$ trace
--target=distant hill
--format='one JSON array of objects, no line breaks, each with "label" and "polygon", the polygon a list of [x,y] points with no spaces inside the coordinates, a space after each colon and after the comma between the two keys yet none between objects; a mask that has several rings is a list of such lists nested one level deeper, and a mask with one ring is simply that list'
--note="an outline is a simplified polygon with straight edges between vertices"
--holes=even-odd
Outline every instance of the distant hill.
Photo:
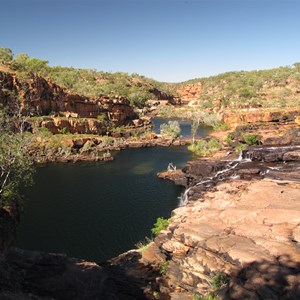
[{"label": "distant hill", "polygon": [[147,100],[167,100],[173,104],[188,104],[203,110],[217,112],[221,110],[233,110],[247,108],[288,108],[300,106],[300,63],[296,63],[292,66],[280,67],[268,70],[227,72],[219,75],[206,78],[198,78],[175,84],[162,83],[138,74],[130,74],[122,72],[103,72],[92,69],[80,69],[58,66],[52,67],[48,65],[48,61],[30,57],[26,54],[19,54],[14,56],[9,48],[0,48],[0,71],[14,73],[17,78],[25,80],[33,74],[44,78],[60,86],[70,93],[86,97],[91,100],[104,96],[113,97],[125,97],[132,105],[140,108],[144,106]]},{"label": "distant hill", "polygon": [[199,78],[176,84],[174,87],[181,96],[185,102],[193,101],[193,105],[198,105],[204,109],[215,109],[260,108],[284,108],[300,106],[300,63],[296,63],[292,66],[281,67],[268,70],[250,71],[229,72],[206,78]]},{"label": "distant hill", "polygon": [[135,73],[131,74],[120,72],[103,72],[92,69],[80,69],[69,67],[56,66],[52,67],[48,65],[48,61],[35,58],[31,58],[26,54],[19,54],[14,57],[10,48],[0,48],[0,70],[7,72],[11,72],[15,73],[16,77],[25,79],[30,77],[30,73],[40,76],[64,88],[69,92],[90,98],[97,98],[103,96],[115,97],[118,96],[128,99],[133,106],[143,106],[147,100],[158,100],[160,99],[172,101],[174,92],[168,88],[168,85],[140,75]]}]

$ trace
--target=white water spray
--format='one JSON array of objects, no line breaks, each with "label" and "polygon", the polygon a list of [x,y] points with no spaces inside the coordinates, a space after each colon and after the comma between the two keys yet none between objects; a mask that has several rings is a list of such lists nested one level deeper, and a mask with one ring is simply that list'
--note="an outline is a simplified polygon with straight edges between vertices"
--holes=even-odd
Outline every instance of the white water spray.
[{"label": "white water spray", "polygon": [[251,162],[251,157],[243,158],[242,152],[241,152],[238,159],[235,160],[228,163],[223,170],[218,171],[215,175],[211,177],[207,177],[203,180],[195,184],[194,186],[187,188],[180,198],[179,206],[184,206],[188,204],[189,198],[189,193],[191,189],[197,186],[204,185],[208,183],[210,183],[214,180],[217,180],[222,181],[221,177],[223,177],[221,175],[230,171],[234,169],[239,165],[242,163]]}]

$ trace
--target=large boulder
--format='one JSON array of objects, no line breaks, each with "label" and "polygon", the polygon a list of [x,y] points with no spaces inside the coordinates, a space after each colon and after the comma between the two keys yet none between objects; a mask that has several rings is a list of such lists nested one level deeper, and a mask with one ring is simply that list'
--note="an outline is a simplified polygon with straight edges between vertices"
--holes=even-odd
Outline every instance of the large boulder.
[{"label": "large boulder", "polygon": [[267,146],[279,146],[296,145],[300,145],[300,128],[293,128],[287,131],[281,136],[266,138],[264,142],[264,145]]}]

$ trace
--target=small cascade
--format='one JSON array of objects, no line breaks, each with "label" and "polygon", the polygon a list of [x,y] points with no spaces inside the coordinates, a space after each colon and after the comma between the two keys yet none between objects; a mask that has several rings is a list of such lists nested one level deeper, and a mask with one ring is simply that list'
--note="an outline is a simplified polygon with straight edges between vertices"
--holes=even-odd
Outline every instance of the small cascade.
[{"label": "small cascade", "polygon": [[208,177],[207,177],[203,180],[188,188],[187,188],[180,198],[179,206],[184,206],[188,203],[189,199],[189,191],[193,188],[199,186],[204,186],[204,185],[208,186],[208,184],[212,184],[214,182],[219,182],[224,180],[225,179],[224,175],[230,172],[242,163],[250,162],[252,160],[249,158],[243,158],[243,155],[241,151],[239,158],[230,162],[225,165],[224,169],[217,172],[214,176]]},{"label": "small cascade", "polygon": [[257,161],[268,162],[283,161],[284,159],[283,155],[288,152],[298,151],[300,148],[300,146],[296,146],[292,145],[294,146],[288,146],[268,147],[252,147],[248,149],[242,151],[242,158],[248,158],[252,160],[250,161]]},{"label": "small cascade", "polygon": [[[279,171],[284,168],[286,169],[285,164],[284,158],[285,153],[299,150],[300,146],[296,145],[294,146],[263,147],[253,147],[242,151],[237,159],[230,162],[225,165],[223,169],[219,171],[213,176],[205,178],[191,187],[187,188],[180,198],[179,206],[183,206],[188,204],[189,198],[189,192],[194,188],[198,186],[208,187],[209,186],[216,182],[220,182],[228,178],[238,178],[238,175],[234,174],[232,171],[242,164],[247,163],[253,162],[257,168],[261,169],[261,175],[267,174],[273,171]],[[292,169],[296,171],[300,169],[300,166],[296,165],[292,165]]]},{"label": "small cascade", "polygon": [[240,155],[238,159],[238,161],[242,161],[245,160],[249,162],[252,161],[253,155],[253,153],[246,149],[247,150],[242,150],[240,153]]},{"label": "small cascade", "polygon": [[182,197],[178,197],[180,198],[179,206],[182,207],[180,206],[185,206],[188,202],[188,194],[191,188],[192,187],[188,188],[187,188],[181,196]]}]

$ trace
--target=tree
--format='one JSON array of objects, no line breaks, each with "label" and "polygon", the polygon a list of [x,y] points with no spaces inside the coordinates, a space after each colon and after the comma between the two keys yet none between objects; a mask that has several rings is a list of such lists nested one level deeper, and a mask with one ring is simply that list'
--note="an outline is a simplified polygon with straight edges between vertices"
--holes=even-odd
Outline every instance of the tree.
[{"label": "tree", "polygon": [[27,54],[20,53],[22,54],[17,54],[16,58],[12,61],[11,66],[12,69],[15,70],[21,71],[25,71],[26,69],[27,59],[28,61],[29,57]]},{"label": "tree", "polygon": [[203,123],[203,113],[199,111],[194,111],[192,115],[192,121],[193,119],[191,126],[191,132],[193,144],[195,142],[195,138],[197,133],[197,131],[201,123]]},{"label": "tree", "polygon": [[42,60],[35,58],[31,58],[26,54],[18,54],[11,64],[11,68],[18,71],[26,71],[31,72],[35,74],[39,73],[47,68],[48,62],[47,60]]},{"label": "tree", "polygon": [[10,63],[13,59],[13,54],[11,49],[7,48],[0,48],[0,63],[5,64],[6,64]]},{"label": "tree", "polygon": [[29,58],[27,61],[26,67],[27,71],[31,72],[35,74],[39,74],[39,73],[47,68],[48,62],[47,60],[43,60],[35,58]]},{"label": "tree", "polygon": [[198,120],[193,119],[191,126],[191,130],[192,140],[193,144],[195,141],[195,137],[197,133],[197,131],[199,127],[200,123],[199,124]]},{"label": "tree", "polygon": [[29,133],[19,131],[15,133],[15,121],[13,117],[7,114],[3,108],[0,109],[0,207],[10,203],[16,202],[18,203],[21,198],[20,191],[21,186],[26,186],[32,182],[33,164],[33,159],[30,154],[29,148],[30,150],[31,138]]},{"label": "tree", "polygon": [[168,121],[168,123],[161,124],[160,127],[160,133],[163,135],[167,135],[172,137],[173,138],[177,138],[180,134],[181,131],[180,126],[178,121]]},{"label": "tree", "polygon": [[297,71],[300,71],[300,63],[298,62],[297,62],[293,64],[293,67],[296,68]]}]

